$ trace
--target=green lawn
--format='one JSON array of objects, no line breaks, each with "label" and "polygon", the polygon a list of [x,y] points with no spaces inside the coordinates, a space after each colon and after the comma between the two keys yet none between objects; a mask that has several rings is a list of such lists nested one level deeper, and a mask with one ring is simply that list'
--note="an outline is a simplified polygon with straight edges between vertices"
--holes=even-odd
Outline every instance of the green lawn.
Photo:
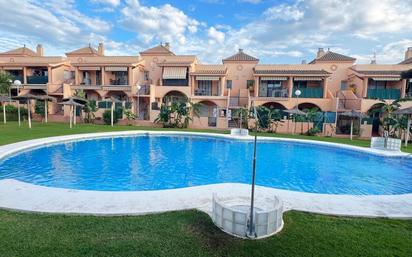
[{"label": "green lawn", "polygon": [[206,214],[196,211],[184,211],[133,217],[114,217],[72,216],[37,214],[27,214],[4,211],[0,211],[0,256],[17,256],[21,257],[44,256],[69,257],[82,256],[166,256],[170,257],[201,256],[322,256],[412,256],[412,222],[395,220],[333,217],[296,212],[285,213],[285,227],[281,233],[267,239],[256,241],[241,240],[227,235],[216,228]]},{"label": "green lawn", "polygon": [[[376,219],[339,217],[311,214],[292,211],[284,214],[285,226],[282,232],[277,235],[264,240],[250,241],[233,238],[217,229],[206,214],[196,211],[183,211],[152,215],[129,217],[106,217],[33,214],[0,210],[0,256],[10,257],[17,256],[71,256],[182,256],[342,256],[412,256],[412,220],[402,220]],[[35,138],[68,134],[136,129],[149,129],[138,127],[113,127],[98,125],[79,125],[70,131],[67,124],[48,124],[34,123],[32,131],[25,127],[19,128],[15,122],[0,125],[0,145]],[[367,146],[370,142],[362,140],[350,141],[346,139],[338,139],[319,137],[293,136],[295,138],[307,138],[319,140]],[[265,135],[287,137],[286,135],[264,134]]]}]

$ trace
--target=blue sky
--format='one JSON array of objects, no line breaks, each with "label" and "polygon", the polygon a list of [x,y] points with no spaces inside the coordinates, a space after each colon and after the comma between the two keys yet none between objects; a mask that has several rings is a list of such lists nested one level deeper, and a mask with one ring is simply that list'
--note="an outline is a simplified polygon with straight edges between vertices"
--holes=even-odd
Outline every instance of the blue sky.
[{"label": "blue sky", "polygon": [[406,48],[412,44],[412,0],[344,0],[290,0],[286,1],[274,0],[203,0],[181,1],[147,0],[92,0],[88,1],[70,0],[0,0],[0,52],[24,45],[34,48],[37,43],[44,44],[46,55],[62,55],[66,52],[86,45],[90,43],[95,46],[100,42],[105,42],[107,55],[136,55],[139,51],[163,42],[170,42],[174,52],[178,54],[196,54],[203,63],[220,63],[221,59],[234,53],[241,47],[248,53],[260,59],[262,63],[299,63],[303,60],[311,61],[319,47],[356,57],[359,63],[369,63],[375,51],[378,63],[396,63],[402,60]]}]

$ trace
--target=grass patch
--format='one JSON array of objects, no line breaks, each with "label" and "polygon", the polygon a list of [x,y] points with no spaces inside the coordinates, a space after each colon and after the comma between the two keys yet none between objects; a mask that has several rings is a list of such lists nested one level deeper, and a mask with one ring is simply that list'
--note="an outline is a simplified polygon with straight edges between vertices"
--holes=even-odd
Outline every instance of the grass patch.
[{"label": "grass patch", "polygon": [[243,240],[229,236],[217,229],[206,214],[194,210],[133,217],[110,217],[74,216],[18,213],[0,210],[0,237],[2,241],[0,248],[0,256],[46,256],[72,256],[177,256],[181,257],[194,256],[328,256],[412,256],[412,221],[335,217],[291,211],[284,214],[285,226],[282,232],[270,238],[256,241]]}]

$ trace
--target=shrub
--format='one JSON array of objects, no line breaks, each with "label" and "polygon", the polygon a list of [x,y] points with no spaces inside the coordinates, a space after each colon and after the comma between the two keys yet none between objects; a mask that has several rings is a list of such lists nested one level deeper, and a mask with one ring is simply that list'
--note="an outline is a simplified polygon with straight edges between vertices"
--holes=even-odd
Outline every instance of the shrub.
[{"label": "shrub", "polygon": [[[110,125],[111,125],[111,110],[106,110],[103,114],[103,119],[105,124]],[[122,116],[122,109],[118,108],[119,109],[115,109],[113,115],[113,122],[115,123],[119,122],[118,121]]]},{"label": "shrub", "polygon": [[321,132],[319,128],[317,127],[313,127],[309,129],[306,133],[308,136],[313,136]]},{"label": "shrub", "polygon": [[36,101],[35,108],[35,113],[41,115],[43,117],[44,117],[45,109],[44,105],[44,101]]},{"label": "shrub", "polygon": [[[18,108],[12,105],[6,105],[6,119],[9,121],[17,121],[18,119]],[[20,107],[20,111],[21,117],[22,120],[28,117],[28,113],[26,108]],[[0,106],[0,116],[2,120],[3,110],[3,106]]]}]

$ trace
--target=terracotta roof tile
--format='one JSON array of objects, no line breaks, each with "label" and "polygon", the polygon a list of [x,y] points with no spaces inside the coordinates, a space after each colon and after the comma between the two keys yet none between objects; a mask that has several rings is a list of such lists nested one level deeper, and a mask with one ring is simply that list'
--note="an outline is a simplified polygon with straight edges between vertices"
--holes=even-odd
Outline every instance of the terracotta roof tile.
[{"label": "terracotta roof tile", "polygon": [[317,58],[310,62],[310,64],[312,64],[316,62],[353,62],[357,59],[348,56],[337,53],[331,51],[327,51],[325,54],[318,58]]},{"label": "terracotta roof tile", "polygon": [[161,44],[151,48],[147,49],[139,53],[144,55],[146,54],[157,55],[174,55],[174,54],[170,49],[166,47]]},{"label": "terracotta roof tile", "polygon": [[91,56],[100,56],[97,50],[89,45],[89,46],[78,49],[70,52],[66,53],[67,56],[86,55]]},{"label": "terracotta roof tile", "polygon": [[227,70],[227,68],[223,65],[206,65],[200,64],[195,66],[195,71],[190,74],[207,74],[218,75],[222,75],[226,74]]},{"label": "terracotta roof tile", "polygon": [[312,66],[314,65],[302,64],[298,64],[294,65],[257,65],[254,69],[254,74],[261,75],[282,75],[289,74],[294,75],[292,74],[299,75],[328,75],[332,74],[328,72],[323,69],[317,69]]},{"label": "terracotta roof tile", "polygon": [[0,52],[0,56],[30,56],[34,57],[39,55],[38,54],[30,49],[24,46],[24,47],[19,48],[8,51],[1,53]]},{"label": "terracotta roof tile", "polygon": [[329,75],[330,73],[324,70],[255,70],[255,74],[262,75],[268,74],[269,75],[283,75],[287,74],[306,75]]},{"label": "terracotta roof tile", "polygon": [[96,65],[111,64],[135,64],[140,62],[141,61],[140,57],[136,56],[94,56],[90,57],[69,57],[70,60],[73,65],[75,65],[79,66],[83,65],[87,66],[92,64]]},{"label": "terracotta roof tile", "polygon": [[357,72],[364,75],[378,75],[395,76],[400,76],[400,75],[402,71],[396,70],[356,70],[356,72]]},{"label": "terracotta roof tile", "polygon": [[399,63],[400,64],[412,64],[412,57],[410,58],[409,58]]},{"label": "terracotta roof tile", "polygon": [[239,49],[239,52],[231,56],[224,59],[223,58],[223,62],[228,61],[250,61],[257,62],[260,60],[243,52],[243,49]]}]

